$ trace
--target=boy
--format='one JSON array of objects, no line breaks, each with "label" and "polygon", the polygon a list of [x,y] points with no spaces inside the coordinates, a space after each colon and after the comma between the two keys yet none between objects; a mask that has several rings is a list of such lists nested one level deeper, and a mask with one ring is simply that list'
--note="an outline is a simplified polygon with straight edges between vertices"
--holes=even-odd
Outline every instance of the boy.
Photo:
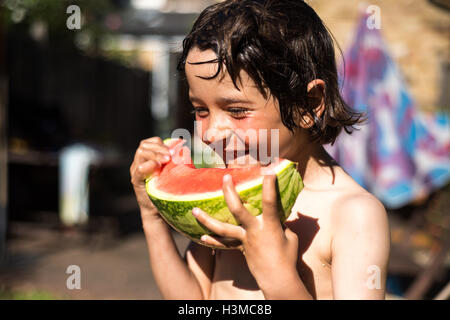
[{"label": "boy", "polygon": [[[376,198],[362,188],[335,163],[321,145],[334,142],[341,129],[349,132],[361,117],[346,106],[339,94],[332,38],[318,16],[306,3],[297,0],[229,0],[209,7],[202,12],[183,44],[183,52],[179,66],[185,72],[189,87],[189,94],[197,120],[202,129],[216,132],[210,137],[202,131],[199,135],[209,144],[225,139],[238,129],[278,129],[278,156],[297,162],[305,186],[299,195],[288,219],[282,226],[278,220],[275,187],[276,175],[268,174],[263,181],[263,215],[252,217],[242,204],[230,178],[224,177],[223,189],[228,207],[242,225],[237,226],[221,223],[198,209],[192,212],[200,222],[218,235],[201,237],[205,244],[236,249],[212,251],[209,247],[191,243],[183,260],[179,255],[168,227],[150,201],[145,191],[144,179],[156,171],[170,159],[170,154],[158,136],[141,142],[130,170],[146,236],[153,274],[165,299],[383,299],[389,251],[389,228],[384,207]],[[239,240],[240,246],[234,247],[227,239]]]}]

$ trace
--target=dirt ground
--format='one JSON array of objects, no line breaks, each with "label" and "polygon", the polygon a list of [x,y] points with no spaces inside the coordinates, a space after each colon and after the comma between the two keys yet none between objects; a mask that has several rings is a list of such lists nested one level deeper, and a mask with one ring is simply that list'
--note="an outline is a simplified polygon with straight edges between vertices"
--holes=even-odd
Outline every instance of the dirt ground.
[{"label": "dirt ground", "polygon": [[[139,231],[127,236],[116,237],[111,234],[101,232],[94,234],[81,231],[62,231],[55,228],[51,229],[46,226],[40,226],[34,223],[15,222],[10,225],[10,238],[8,242],[8,250],[7,263],[0,268],[0,291],[7,292],[34,293],[38,298],[43,295],[58,299],[161,299],[150,269],[144,234]],[[65,273],[69,265],[76,265],[80,267],[81,279],[81,289],[68,289],[66,283],[71,274]],[[174,237],[180,251],[184,252],[188,242],[184,237],[174,233]]]}]

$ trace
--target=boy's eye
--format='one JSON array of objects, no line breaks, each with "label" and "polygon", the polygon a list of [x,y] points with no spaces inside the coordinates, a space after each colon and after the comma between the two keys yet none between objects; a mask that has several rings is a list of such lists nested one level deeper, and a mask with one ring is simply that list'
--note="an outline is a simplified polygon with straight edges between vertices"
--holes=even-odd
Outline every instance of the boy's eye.
[{"label": "boy's eye", "polygon": [[229,108],[228,111],[234,118],[239,119],[245,118],[245,117],[247,114],[247,110],[242,108]]},{"label": "boy's eye", "polygon": [[194,107],[192,111],[192,113],[201,118],[207,117],[209,113],[208,109],[200,107]]},{"label": "boy's eye", "polygon": [[[247,113],[248,110],[241,108],[230,108],[226,110],[228,111],[226,112],[230,113],[233,118],[238,119],[242,119],[246,117]],[[209,115],[209,111],[207,108],[201,107],[194,107],[192,111],[191,112],[195,115],[201,118],[205,118]]]}]

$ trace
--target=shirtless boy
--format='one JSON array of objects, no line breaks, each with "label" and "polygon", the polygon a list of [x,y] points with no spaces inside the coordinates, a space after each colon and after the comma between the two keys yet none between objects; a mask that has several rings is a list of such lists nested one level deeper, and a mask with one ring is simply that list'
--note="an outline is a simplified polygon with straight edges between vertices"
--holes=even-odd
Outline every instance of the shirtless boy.
[{"label": "shirtless boy", "polygon": [[[203,130],[214,130],[215,136],[199,134],[207,145],[224,138],[231,132],[241,129],[279,129],[279,156],[298,163],[298,169],[305,186],[299,195],[287,221],[282,225],[278,218],[274,174],[265,176],[263,184],[263,215],[253,217],[243,206],[230,179],[224,178],[223,189],[228,207],[242,225],[236,226],[219,222],[200,210],[193,211],[197,219],[217,235],[201,237],[204,243],[230,249],[215,250],[191,242],[183,258],[179,255],[169,227],[160,216],[145,192],[144,179],[157,171],[170,159],[170,153],[158,136],[141,141],[130,169],[148,247],[152,271],[163,297],[167,299],[384,299],[386,274],[390,245],[388,221],[384,207],[376,198],[357,184],[324,150],[323,145],[334,141],[343,128],[348,133],[360,120],[360,115],[352,111],[341,98],[338,88],[333,41],[320,19],[308,5],[298,0],[229,0],[209,7],[201,14],[183,44],[183,52],[179,66],[185,73],[189,86],[189,95],[198,122]],[[229,238],[239,240],[240,246],[230,248]]]}]

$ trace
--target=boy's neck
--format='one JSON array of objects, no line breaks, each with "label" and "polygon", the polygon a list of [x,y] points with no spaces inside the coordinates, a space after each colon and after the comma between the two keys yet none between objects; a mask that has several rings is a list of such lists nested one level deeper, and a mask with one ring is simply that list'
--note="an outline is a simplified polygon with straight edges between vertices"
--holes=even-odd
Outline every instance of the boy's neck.
[{"label": "boy's neck", "polygon": [[334,184],[335,171],[334,170],[338,164],[328,153],[323,146],[317,143],[308,143],[300,149],[302,152],[292,159],[298,163],[298,170],[303,180],[305,187],[319,188],[323,188],[324,184]]}]

